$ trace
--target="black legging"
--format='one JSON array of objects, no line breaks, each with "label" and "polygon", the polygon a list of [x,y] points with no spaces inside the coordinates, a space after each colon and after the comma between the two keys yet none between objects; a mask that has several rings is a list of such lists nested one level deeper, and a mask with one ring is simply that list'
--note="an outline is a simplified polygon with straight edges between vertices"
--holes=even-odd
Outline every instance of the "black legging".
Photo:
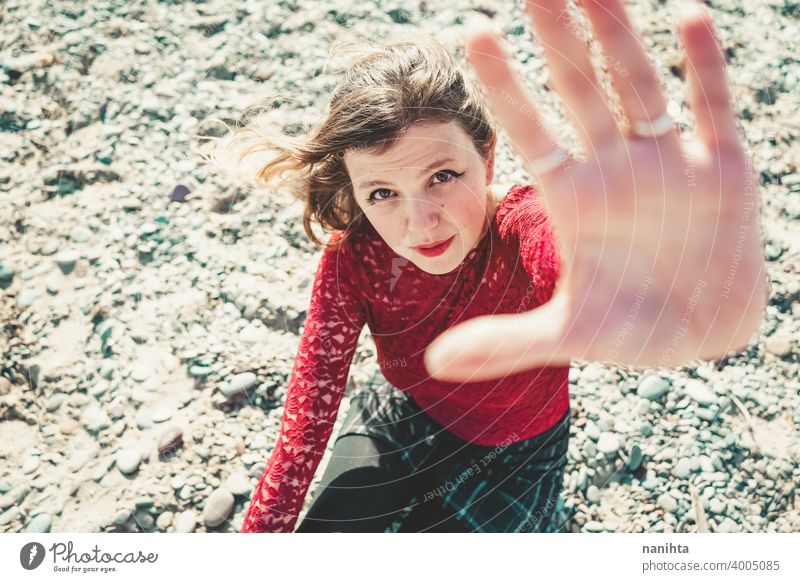
[{"label": "black legging", "polygon": [[334,445],[331,458],[318,488],[313,502],[303,521],[295,531],[299,533],[322,532],[383,532],[409,507],[414,506],[402,522],[399,532],[467,532],[434,501],[419,503],[420,493],[425,491],[423,475],[419,474],[409,474],[400,461],[397,454],[392,454],[384,443],[369,436],[354,434],[347,434],[339,438]]}]

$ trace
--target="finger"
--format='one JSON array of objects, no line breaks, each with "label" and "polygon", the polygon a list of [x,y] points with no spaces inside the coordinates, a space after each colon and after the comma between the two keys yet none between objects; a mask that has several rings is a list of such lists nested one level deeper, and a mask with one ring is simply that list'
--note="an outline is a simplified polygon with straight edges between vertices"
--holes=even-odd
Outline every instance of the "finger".
[{"label": "finger", "polygon": [[631,125],[641,122],[645,124],[657,119],[666,112],[666,102],[656,73],[644,49],[641,41],[630,21],[620,0],[581,0],[582,5],[590,21],[595,34],[603,49],[614,86],[619,95],[622,108]]},{"label": "finger", "polygon": [[683,14],[680,24],[680,36],[688,58],[687,67],[687,75],[690,105],[695,115],[699,140],[709,148],[734,146],[739,147],[741,143],[735,117],[731,106],[725,70],[725,60],[714,32],[711,16],[708,10],[700,4],[695,4]]},{"label": "finger", "polygon": [[466,43],[466,54],[484,87],[490,109],[507,132],[519,154],[525,157],[528,162],[545,159],[559,149],[559,145],[531,99],[528,93],[522,86],[509,65],[508,58],[495,35],[488,28],[479,28],[470,33]]},{"label": "finger", "polygon": [[427,371],[433,378],[450,382],[479,381],[500,378],[510,374],[545,366],[568,365],[574,352],[563,339],[568,320],[565,309],[564,293],[558,293],[549,302],[531,311],[518,315],[506,314],[477,317],[457,325],[436,338],[424,354],[424,364]]},{"label": "finger", "polygon": [[540,42],[550,69],[554,85],[565,104],[568,114],[575,122],[587,149],[592,149],[594,145],[606,144],[611,140],[620,139],[622,135],[610,110],[603,90],[599,87],[586,45],[580,37],[581,29],[568,13],[565,0],[526,0],[526,11],[530,18],[534,32]]}]

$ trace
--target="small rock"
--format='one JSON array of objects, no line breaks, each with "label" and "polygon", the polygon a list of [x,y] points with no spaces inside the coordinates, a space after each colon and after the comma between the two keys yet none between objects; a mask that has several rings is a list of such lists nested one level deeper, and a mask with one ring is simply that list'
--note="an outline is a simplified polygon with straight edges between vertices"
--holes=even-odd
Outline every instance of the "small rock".
[{"label": "small rock", "polygon": [[92,236],[92,231],[88,228],[80,225],[76,225],[71,231],[70,234],[70,238],[73,242],[82,243],[88,241]]},{"label": "small rock", "polygon": [[118,467],[123,474],[129,474],[133,473],[138,469],[141,462],[141,454],[138,449],[129,448],[123,450],[118,453],[115,460]]},{"label": "small rock", "polygon": [[190,510],[188,510],[181,513],[176,520],[175,529],[176,533],[192,533],[196,526],[197,520],[195,512]]},{"label": "small rock", "polygon": [[691,473],[692,469],[692,464],[690,458],[680,458],[672,470],[672,474],[679,479],[684,479],[688,478]]},{"label": "small rock", "polygon": [[689,380],[686,385],[686,391],[688,395],[702,406],[707,407],[716,402],[717,399],[715,394],[702,382],[698,380]]},{"label": "small rock", "polygon": [[167,531],[172,522],[173,518],[173,513],[169,511],[160,514],[156,520],[156,527],[161,531]]},{"label": "small rock", "polygon": [[206,500],[203,511],[203,520],[207,528],[213,528],[223,524],[228,518],[232,512],[234,505],[234,497],[232,493],[224,488],[218,488]]},{"label": "small rock", "polygon": [[719,514],[723,514],[725,511],[725,504],[718,499],[715,498],[710,501],[708,510],[712,513]]},{"label": "small rock", "polygon": [[597,444],[597,449],[606,455],[610,456],[616,454],[620,447],[620,442],[618,437],[616,434],[609,432],[605,432],[600,434]]},{"label": "small rock", "polygon": [[38,469],[40,464],[40,460],[38,456],[29,456],[25,461],[22,466],[22,473],[26,475],[34,472]]},{"label": "small rock", "polygon": [[600,430],[594,422],[590,420],[586,424],[584,431],[587,437],[591,439],[596,442],[600,438],[601,432]]},{"label": "small rock", "polygon": [[182,443],[183,432],[181,428],[177,427],[171,427],[159,436],[157,446],[160,455],[165,456],[173,452],[182,446],[183,442]]},{"label": "small rock", "polygon": [[596,504],[600,502],[600,491],[598,487],[594,485],[590,485],[587,490],[586,497],[589,502]]},{"label": "small rock", "polygon": [[601,522],[594,520],[589,520],[584,526],[584,531],[591,533],[597,533],[605,531],[605,527]]},{"label": "small rock", "polygon": [[671,495],[667,493],[663,493],[658,497],[657,501],[657,505],[661,507],[666,512],[671,514],[676,512],[678,508],[678,503]]},{"label": "small rock", "polygon": [[35,516],[22,532],[25,533],[47,533],[50,531],[52,524],[52,516],[47,513],[42,513]]},{"label": "small rock", "polygon": [[18,507],[12,507],[1,514],[0,515],[0,526],[5,526],[14,521],[19,517],[20,513]]},{"label": "small rock", "polygon": [[45,404],[45,409],[49,412],[55,412],[62,404],[66,398],[66,395],[62,393],[57,393],[48,398]]},{"label": "small rock", "polygon": [[250,484],[250,480],[240,473],[236,472],[231,474],[225,482],[225,486],[229,491],[235,495],[246,495],[251,492],[253,488]]},{"label": "small rock", "polygon": [[251,372],[246,372],[233,376],[228,383],[223,383],[220,387],[220,389],[226,398],[230,398],[236,395],[244,392],[256,384],[257,378],[255,374]]},{"label": "small rock", "polygon": [[777,333],[765,339],[765,347],[766,351],[779,357],[783,357],[788,355],[792,352],[791,339],[787,334]]},{"label": "small rock", "polygon": [[117,526],[123,526],[131,517],[131,511],[127,509],[122,509],[117,512],[114,517],[112,523]]},{"label": "small rock", "polygon": [[655,375],[651,375],[642,380],[637,388],[637,394],[642,397],[652,401],[658,400],[669,391],[669,385],[667,381],[659,376]]},{"label": "small rock", "polygon": [[54,260],[63,274],[68,275],[73,271],[77,261],[80,259],[80,255],[74,251],[63,251],[54,257]]},{"label": "small rock", "polygon": [[92,404],[84,410],[80,418],[80,422],[88,431],[97,433],[107,428],[111,425],[111,421],[105,411],[95,404]]}]

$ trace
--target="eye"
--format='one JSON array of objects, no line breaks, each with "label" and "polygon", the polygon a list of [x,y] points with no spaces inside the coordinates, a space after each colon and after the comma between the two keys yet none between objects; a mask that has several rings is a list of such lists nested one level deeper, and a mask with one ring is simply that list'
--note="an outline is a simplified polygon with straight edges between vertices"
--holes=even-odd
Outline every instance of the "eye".
[{"label": "eye", "polygon": [[[393,192],[386,189],[379,189],[374,191],[369,195],[368,200],[369,204],[373,204],[377,201],[385,200],[389,197],[387,196]],[[388,195],[385,197],[379,196],[383,193],[385,193]],[[377,194],[377,200],[375,199]]]},{"label": "eye", "polygon": [[452,178],[463,176],[464,172],[458,173],[451,170],[443,170],[436,173],[433,177],[440,180],[438,184],[442,183],[446,183],[452,181]]}]

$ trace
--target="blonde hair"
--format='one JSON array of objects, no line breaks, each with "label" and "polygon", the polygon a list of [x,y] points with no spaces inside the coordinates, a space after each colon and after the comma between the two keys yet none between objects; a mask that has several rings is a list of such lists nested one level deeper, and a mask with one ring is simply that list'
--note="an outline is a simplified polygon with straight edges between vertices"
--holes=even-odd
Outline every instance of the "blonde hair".
[{"label": "blonde hair", "polygon": [[281,135],[259,120],[235,129],[225,146],[239,152],[238,161],[259,153],[270,153],[270,158],[255,165],[255,180],[260,186],[276,182],[289,186],[294,196],[304,202],[303,226],[312,243],[323,245],[311,229],[314,220],[326,231],[343,231],[341,237],[333,237],[326,246],[335,247],[345,242],[350,235],[361,230],[366,219],[355,200],[351,181],[344,163],[344,154],[354,149],[365,150],[377,154],[387,151],[408,127],[419,122],[458,122],[471,137],[477,151],[487,158],[495,142],[495,131],[483,95],[452,54],[438,42],[428,37],[404,38],[380,44],[368,43],[334,44],[329,55],[327,70],[333,58],[342,54],[355,55],[333,91],[327,114],[306,137],[297,138]]}]

